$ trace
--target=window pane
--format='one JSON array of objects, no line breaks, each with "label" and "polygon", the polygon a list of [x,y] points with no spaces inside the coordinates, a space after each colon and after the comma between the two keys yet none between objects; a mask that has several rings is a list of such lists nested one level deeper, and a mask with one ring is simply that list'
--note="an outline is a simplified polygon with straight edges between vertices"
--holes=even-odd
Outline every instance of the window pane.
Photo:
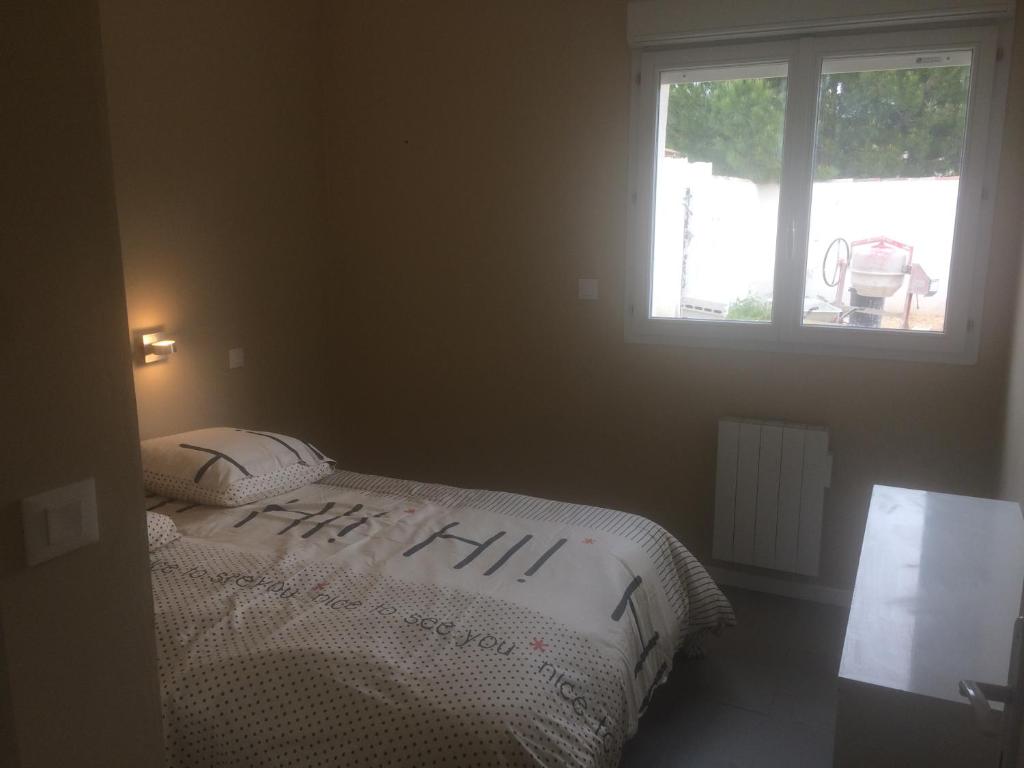
[{"label": "window pane", "polygon": [[825,59],[820,79],[815,148],[815,165],[806,274],[803,323],[842,328],[875,328],[940,333],[944,328],[949,275],[964,142],[971,60],[969,51],[893,54]]},{"label": "window pane", "polygon": [[651,305],[652,317],[769,322],[771,315],[787,79],[786,63],[776,63],[669,72],[661,74]]}]

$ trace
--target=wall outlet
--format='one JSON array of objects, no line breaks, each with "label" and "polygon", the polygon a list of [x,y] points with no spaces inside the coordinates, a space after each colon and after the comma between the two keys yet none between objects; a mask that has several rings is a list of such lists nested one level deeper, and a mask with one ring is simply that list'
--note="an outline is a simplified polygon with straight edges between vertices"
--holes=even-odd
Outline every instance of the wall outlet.
[{"label": "wall outlet", "polygon": [[598,300],[598,280],[594,278],[580,278],[578,281],[578,298],[581,300]]},{"label": "wall outlet", "polygon": [[228,361],[229,369],[243,367],[245,363],[244,348],[234,348],[229,350],[228,355]]}]

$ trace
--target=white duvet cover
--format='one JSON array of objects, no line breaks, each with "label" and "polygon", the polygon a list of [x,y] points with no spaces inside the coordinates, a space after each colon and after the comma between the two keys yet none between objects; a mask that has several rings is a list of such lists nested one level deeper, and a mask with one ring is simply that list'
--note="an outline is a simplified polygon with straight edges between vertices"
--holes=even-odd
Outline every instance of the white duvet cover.
[{"label": "white duvet cover", "polygon": [[656,686],[666,678],[675,652],[695,633],[734,622],[731,607],[702,567],[677,540],[651,521],[624,513],[493,492],[473,491],[339,472],[316,484],[245,507],[225,509],[152,498],[147,507],[171,517],[184,537],[151,553],[168,766],[183,768],[275,766],[575,765],[613,767]]}]

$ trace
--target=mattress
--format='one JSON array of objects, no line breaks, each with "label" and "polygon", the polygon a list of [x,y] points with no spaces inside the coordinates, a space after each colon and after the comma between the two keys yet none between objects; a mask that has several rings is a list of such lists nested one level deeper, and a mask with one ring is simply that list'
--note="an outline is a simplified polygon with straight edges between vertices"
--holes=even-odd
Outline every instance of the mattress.
[{"label": "mattress", "polygon": [[215,508],[158,498],[148,498],[147,508],[172,518],[182,537],[151,552],[167,765],[183,768],[273,766],[616,766],[623,746],[683,645],[704,632],[734,623],[732,608],[703,568],[680,542],[650,520],[621,512],[513,495],[339,472],[315,484],[241,508]]}]

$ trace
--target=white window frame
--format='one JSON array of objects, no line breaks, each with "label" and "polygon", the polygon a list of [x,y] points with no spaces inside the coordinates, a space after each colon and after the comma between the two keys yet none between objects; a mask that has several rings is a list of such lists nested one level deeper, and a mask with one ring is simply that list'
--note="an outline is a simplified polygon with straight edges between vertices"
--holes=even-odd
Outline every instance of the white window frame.
[{"label": "white window frame", "polygon": [[[690,46],[635,52],[631,110],[629,250],[625,323],[626,341],[861,357],[965,363],[976,362],[992,219],[991,193],[998,171],[998,152],[1005,98],[1005,78],[997,85],[998,27],[992,26],[890,32],[829,34],[773,41]],[[819,79],[823,58],[830,57],[947,49],[971,50],[972,62],[967,121],[943,333],[805,325],[801,323],[808,243]],[[689,68],[780,62],[788,63],[787,97],[779,203],[772,321],[755,322],[651,317],[651,300],[659,95],[662,72]]]}]

